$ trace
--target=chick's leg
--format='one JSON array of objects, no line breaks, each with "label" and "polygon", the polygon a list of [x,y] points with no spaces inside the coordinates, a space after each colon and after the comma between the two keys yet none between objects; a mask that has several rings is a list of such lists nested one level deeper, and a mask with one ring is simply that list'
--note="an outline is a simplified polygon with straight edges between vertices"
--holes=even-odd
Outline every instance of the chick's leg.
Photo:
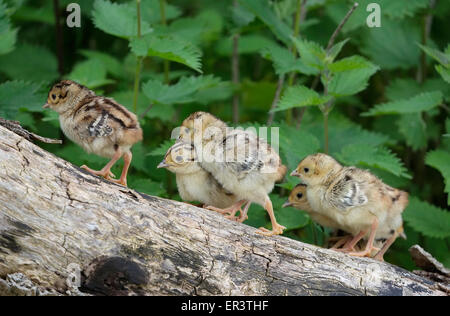
[{"label": "chick's leg", "polygon": [[131,164],[132,158],[132,153],[129,151],[124,154],[124,165],[121,176],[119,180],[109,180],[115,183],[120,184],[124,186],[127,186],[127,175],[129,168]]},{"label": "chick's leg", "polygon": [[339,252],[351,252],[355,250],[354,248],[359,241],[367,234],[367,230],[363,231],[362,231],[355,236],[351,239],[347,240],[346,244],[340,249],[332,249]]},{"label": "chick's leg", "polygon": [[375,218],[372,224],[371,228],[371,232],[366,246],[364,250],[360,252],[350,252],[349,255],[361,257],[370,256],[371,253],[374,248],[373,244],[374,244],[375,237],[378,226],[379,223],[377,218]]},{"label": "chick's leg", "polygon": [[81,168],[87,171],[92,174],[103,177],[104,178],[111,181],[111,177],[115,177],[113,173],[111,171],[112,166],[121,158],[122,154],[122,153],[119,148],[115,153],[111,160],[99,171],[94,170],[90,168],[85,165],[81,166]]},{"label": "chick's leg", "polygon": [[331,238],[330,237],[329,242],[331,242],[335,240],[337,242],[330,248],[333,249],[337,249],[342,246],[349,242],[352,239],[350,235],[346,235],[348,236],[339,237],[335,237],[335,239]]},{"label": "chick's leg", "polygon": [[232,220],[236,220],[240,218],[235,216],[238,211],[242,214],[243,214],[243,212],[241,208],[243,204],[247,202],[248,201],[242,200],[225,209],[218,208],[213,206],[209,206],[205,207],[206,209],[214,211],[227,216],[225,216],[225,217]]},{"label": "chick's leg", "polygon": [[247,213],[248,213],[249,208],[252,202],[248,201],[245,206],[243,210],[243,211],[240,212],[240,216],[237,219],[238,222],[242,223],[246,220],[248,219]]},{"label": "chick's leg", "polygon": [[266,196],[265,201],[265,205],[264,207],[268,213],[270,217],[272,226],[272,230],[269,230],[263,227],[259,228],[259,232],[258,230],[257,233],[265,236],[270,236],[282,234],[285,227],[277,223],[274,213],[273,208],[272,202],[268,196]]},{"label": "chick's leg", "polygon": [[380,261],[384,262],[384,255],[389,248],[395,241],[399,235],[396,231],[386,242],[380,251],[375,255],[374,259]]}]

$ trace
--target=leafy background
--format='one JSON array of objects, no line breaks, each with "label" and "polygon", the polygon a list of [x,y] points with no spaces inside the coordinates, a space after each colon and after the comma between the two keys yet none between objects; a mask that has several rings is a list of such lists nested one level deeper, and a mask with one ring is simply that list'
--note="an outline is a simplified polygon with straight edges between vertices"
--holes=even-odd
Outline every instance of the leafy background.
[{"label": "leafy background", "polygon": [[[54,1],[32,0],[0,0],[0,116],[20,121],[25,127],[43,136],[63,139],[56,114],[42,109],[49,88],[56,79],[65,78],[76,80],[97,92],[111,97],[138,113],[145,133],[145,142],[134,146],[134,161],[129,177],[129,187],[151,194],[179,200],[174,175],[156,168],[170,144],[171,131],[191,112],[200,110],[209,111],[234,125],[259,127],[270,124],[280,130],[280,154],[291,171],[304,156],[320,151],[327,151],[343,163],[369,169],[389,184],[410,192],[410,204],[404,213],[406,240],[398,240],[386,257],[387,261],[409,269],[415,268],[407,251],[411,245],[418,243],[449,267],[450,215],[450,123],[448,103],[450,99],[450,39],[447,31],[450,14],[450,1],[406,0],[378,0],[382,11],[382,28],[368,28],[366,6],[374,0],[362,0],[335,40],[330,42],[331,35],[354,3],[342,0],[246,0],[224,1],[192,0],[144,0],[140,6],[140,29],[136,1],[82,0],[58,0],[60,18],[55,16]],[[285,236],[306,242],[323,245],[330,232],[312,222],[303,211],[280,207],[297,180],[287,176],[285,182],[277,186],[271,196],[279,222],[287,227]],[[86,164],[100,169],[107,161],[85,153],[70,141],[65,141],[63,146],[43,145],[47,150],[78,165]],[[65,27],[66,5],[76,1],[82,9],[82,28]],[[255,227],[271,225],[266,213],[261,207],[253,205],[246,223]],[[120,173],[120,163],[113,172]]]}]

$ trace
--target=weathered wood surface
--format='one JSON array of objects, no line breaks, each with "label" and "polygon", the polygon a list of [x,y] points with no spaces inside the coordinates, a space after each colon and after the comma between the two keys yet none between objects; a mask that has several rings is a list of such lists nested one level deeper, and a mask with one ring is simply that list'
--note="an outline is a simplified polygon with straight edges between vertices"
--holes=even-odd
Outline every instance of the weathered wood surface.
[{"label": "weathered wood surface", "polygon": [[[129,295],[445,295],[434,282],[388,264],[352,257],[282,237],[265,237],[257,235],[252,227],[224,219],[218,214],[182,203],[149,196],[99,179],[64,161],[0,126],[0,294],[66,294],[79,295],[85,292],[96,294]],[[77,280],[77,269],[81,270],[81,292],[66,279]],[[21,286],[26,290],[15,289]]]}]

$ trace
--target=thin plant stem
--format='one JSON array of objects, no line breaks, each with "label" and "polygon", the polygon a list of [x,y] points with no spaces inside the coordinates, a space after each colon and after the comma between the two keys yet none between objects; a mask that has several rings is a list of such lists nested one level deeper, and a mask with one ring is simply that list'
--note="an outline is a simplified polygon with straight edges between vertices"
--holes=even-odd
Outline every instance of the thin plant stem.
[{"label": "thin plant stem", "polygon": [[[297,0],[297,7],[295,15],[294,24],[294,31],[293,35],[296,39],[299,35],[300,31],[300,22],[303,4],[304,2],[306,5],[306,0]],[[287,123],[290,124],[292,121],[293,113],[293,109],[288,109],[286,116]],[[292,86],[293,85],[295,81],[296,73],[292,72],[289,77],[288,82],[288,86]],[[292,45],[291,49],[293,53],[294,57],[297,57],[297,50],[295,45]]]},{"label": "thin plant stem", "polygon": [[[166,26],[167,25],[166,14],[166,9],[165,11],[166,5],[166,0],[160,0],[160,6],[161,22],[163,26]],[[170,61],[168,60],[164,60],[164,79],[166,84],[169,84],[170,82]]]},{"label": "thin plant stem", "polygon": [[[235,87],[239,86],[240,81],[239,60],[239,34],[235,34],[233,37],[233,43],[232,66],[232,81]],[[239,107],[240,101],[239,92],[235,92],[233,98],[233,121],[236,125],[239,121]]]},{"label": "thin plant stem", "polygon": [[[136,114],[137,112],[137,107],[138,99],[140,84],[140,75],[142,66],[143,58],[144,57],[138,56],[137,59],[135,73],[134,92],[133,105],[133,109]],[[137,22],[138,26],[137,35],[139,39],[141,36],[141,8],[140,3],[141,5],[141,0],[136,0],[137,8]]]},{"label": "thin plant stem", "polygon": [[338,26],[332,35],[328,43],[327,48],[327,53],[328,53],[334,44],[335,40],[337,37],[337,36],[350,17],[359,5],[356,1],[350,10],[349,10],[344,18]]},{"label": "thin plant stem", "polygon": [[[433,17],[432,10],[435,8],[437,0],[429,0],[429,12],[425,16],[423,20],[422,35],[422,45],[426,46],[429,38],[433,21]],[[416,79],[418,83],[422,83],[426,80],[427,74],[426,54],[422,49],[421,54],[421,62],[417,70]]]},{"label": "thin plant stem", "polygon": [[274,120],[276,112],[273,112],[274,108],[275,109],[280,97],[282,89],[283,89],[285,79],[285,75],[283,74],[284,75],[280,75],[277,83],[277,87],[274,99],[272,103],[270,112],[269,113],[269,117],[267,122],[267,126],[273,125],[272,124]]},{"label": "thin plant stem", "polygon": [[325,154],[328,154],[329,152],[329,145],[328,128],[328,117],[329,113],[328,112],[324,112],[326,113],[323,113],[324,117],[324,150]]},{"label": "thin plant stem", "polygon": [[55,21],[56,41],[57,45],[58,67],[58,71],[61,78],[64,74],[64,49],[63,30],[61,26],[60,11],[59,0],[53,0],[54,11]]},{"label": "thin plant stem", "polygon": [[[304,4],[306,4],[306,0],[298,0],[297,4],[297,8],[295,16],[294,25],[294,31],[293,35],[296,39],[299,35],[300,33],[300,25],[302,14],[302,12]],[[289,78],[288,85],[292,86],[294,82],[296,74],[295,72],[292,72]],[[294,57],[298,57],[297,56],[298,53],[295,45],[292,45],[292,50]]]},{"label": "thin plant stem", "polygon": [[[334,44],[336,38],[339,33],[352,14],[359,5],[358,3],[355,3],[338,26],[330,38],[326,48],[327,54]],[[320,79],[320,74],[318,74],[313,81],[312,86],[311,84],[311,89],[314,90],[316,89]]]},{"label": "thin plant stem", "polygon": [[[340,23],[330,38],[326,49],[327,55],[333,46],[336,39],[338,35],[350,17],[359,5],[356,1],[346,15]],[[324,116],[324,141],[325,145],[324,147],[325,153],[328,153],[328,117],[331,110],[333,106],[333,99],[320,108]],[[314,90],[317,86],[319,82],[321,74],[324,74],[327,79],[324,85],[324,95],[327,96],[328,94],[328,75],[325,71],[325,73],[321,73],[315,77],[311,88]],[[301,120],[297,123],[300,127]],[[301,117],[303,119],[303,113]]]},{"label": "thin plant stem", "polygon": [[[233,35],[233,47],[231,68],[232,74],[232,81],[234,86],[238,88],[240,81],[240,71],[239,48],[239,42],[240,36],[239,32],[235,32],[237,33]],[[233,107],[232,109],[233,121],[236,125],[239,121],[239,116],[240,96],[238,91],[235,91],[233,97]],[[237,0],[234,0],[233,5],[235,8],[239,5]]]}]

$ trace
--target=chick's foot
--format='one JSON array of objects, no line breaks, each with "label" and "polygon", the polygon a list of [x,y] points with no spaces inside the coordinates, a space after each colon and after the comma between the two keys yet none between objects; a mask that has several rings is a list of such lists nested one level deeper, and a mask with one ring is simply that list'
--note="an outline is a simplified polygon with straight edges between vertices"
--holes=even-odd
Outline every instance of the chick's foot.
[{"label": "chick's foot", "polygon": [[[219,213],[226,216],[224,217],[226,218],[235,221],[239,222],[243,222],[245,220],[246,214],[247,213],[242,210],[242,205],[247,201],[240,201],[235,204],[227,208],[223,209],[212,206],[207,206],[206,209],[214,211]],[[239,211],[240,215],[241,216],[236,216],[237,211],[238,213]]]},{"label": "chick's foot", "polygon": [[265,236],[271,236],[278,235],[282,234],[284,229],[286,229],[287,228],[281,225],[277,224],[271,229],[273,230],[269,230],[263,227],[260,227],[258,231],[255,233]]},{"label": "chick's foot", "polygon": [[107,169],[103,169],[99,171],[91,169],[85,165],[84,165],[80,167],[80,168],[85,170],[90,173],[94,175],[102,177],[108,180],[110,180],[113,178],[115,178],[115,176],[111,171]]}]

